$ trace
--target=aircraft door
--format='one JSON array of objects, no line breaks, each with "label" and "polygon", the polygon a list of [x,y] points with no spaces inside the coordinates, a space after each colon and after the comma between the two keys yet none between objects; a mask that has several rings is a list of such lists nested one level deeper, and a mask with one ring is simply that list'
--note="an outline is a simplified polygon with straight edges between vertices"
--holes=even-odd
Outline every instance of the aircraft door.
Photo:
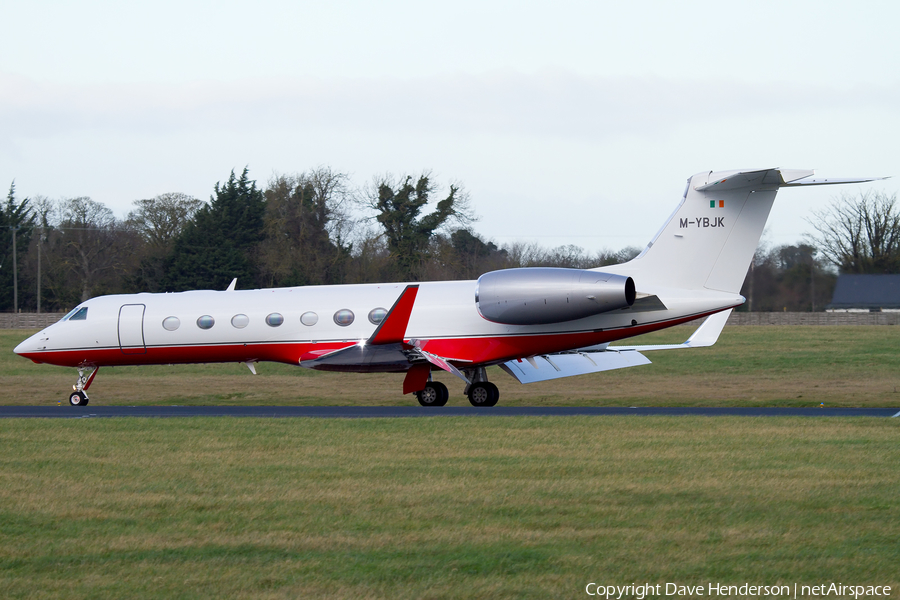
[{"label": "aircraft door", "polygon": [[141,304],[129,304],[121,306],[119,313],[118,328],[118,334],[121,350],[123,354],[142,354],[146,353],[146,349],[143,332],[143,320],[145,309],[145,305]]}]

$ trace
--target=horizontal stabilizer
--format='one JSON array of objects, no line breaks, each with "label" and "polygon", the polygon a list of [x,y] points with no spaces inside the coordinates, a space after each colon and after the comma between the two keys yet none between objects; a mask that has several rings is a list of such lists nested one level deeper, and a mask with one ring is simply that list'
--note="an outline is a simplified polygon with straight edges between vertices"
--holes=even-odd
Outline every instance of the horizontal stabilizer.
[{"label": "horizontal stabilizer", "polygon": [[851,178],[813,178],[814,170],[770,168],[748,171],[740,171],[717,173],[713,181],[694,187],[697,192],[719,192],[746,188],[758,190],[810,185],[826,185],[869,182],[884,179],[885,177]]},{"label": "horizontal stabilizer", "polygon": [[741,171],[721,173],[712,181],[703,185],[696,186],[695,190],[700,192],[709,191],[723,191],[744,188],[758,188],[771,187],[775,188],[783,186],[790,182],[812,176],[815,172],[811,170],[790,170],[774,168],[749,171]]},{"label": "horizontal stabilizer", "polygon": [[664,345],[615,346],[609,348],[622,351],[628,350],[643,351],[706,347],[714,345],[722,331],[732,310],[730,309],[709,316],[693,334],[682,344]]},{"label": "horizontal stabilizer", "polygon": [[637,351],[626,351],[622,352],[607,350],[599,352],[578,352],[537,356],[514,360],[498,365],[506,372],[523,384],[591,373],[649,364],[652,362]]},{"label": "horizontal stabilizer", "polygon": [[828,185],[854,183],[863,183],[888,179],[891,177],[868,177],[866,178],[806,178],[784,184],[784,187],[804,186],[813,185]]}]

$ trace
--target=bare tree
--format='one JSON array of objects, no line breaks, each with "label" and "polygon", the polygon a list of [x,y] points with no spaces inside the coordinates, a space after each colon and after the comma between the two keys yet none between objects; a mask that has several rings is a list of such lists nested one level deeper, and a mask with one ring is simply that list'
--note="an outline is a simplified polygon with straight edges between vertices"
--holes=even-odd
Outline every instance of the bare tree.
[{"label": "bare tree", "polygon": [[589,254],[581,247],[574,245],[565,245],[552,248],[546,248],[535,242],[515,242],[503,248],[508,254],[509,266],[520,267],[553,267],[586,269],[624,263],[640,254],[641,250],[632,246],[626,247],[618,251],[614,251],[607,249],[600,250],[593,255]]},{"label": "bare tree", "polygon": [[900,209],[897,205],[897,195],[869,191],[856,196],[845,195],[833,200],[826,208],[815,212],[809,222],[817,232],[808,238],[827,259],[845,273],[900,273]]},{"label": "bare tree", "polygon": [[137,253],[137,266],[134,272],[126,277],[127,286],[130,290],[155,292],[162,291],[162,282],[165,277],[165,261],[174,248],[176,240],[193,221],[197,211],[205,205],[202,201],[188,195],[176,192],[162,194],[150,199],[135,200],[132,204],[136,207],[127,215],[126,224],[141,238],[141,243]]},{"label": "bare tree", "polygon": [[130,250],[133,245],[129,233],[122,227],[108,207],[87,197],[77,197],[60,201],[59,206],[60,221],[58,227],[60,234],[58,242],[62,252],[60,258],[63,265],[78,281],[80,288],[80,297],[83,302],[92,297],[94,288],[104,275],[120,273],[124,271],[132,255]]},{"label": "bare tree", "polygon": [[174,241],[204,203],[200,200],[186,194],[176,192],[162,194],[150,199],[137,200],[132,203],[136,208],[127,215],[126,223],[137,231],[152,248],[167,252],[171,247]]}]

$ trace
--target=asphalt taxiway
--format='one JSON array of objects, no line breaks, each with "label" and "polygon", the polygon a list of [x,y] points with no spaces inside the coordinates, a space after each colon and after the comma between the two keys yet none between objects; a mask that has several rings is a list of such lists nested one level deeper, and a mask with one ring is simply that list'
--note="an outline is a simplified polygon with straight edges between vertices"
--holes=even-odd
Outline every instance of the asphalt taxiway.
[{"label": "asphalt taxiway", "polygon": [[900,417],[900,408],[752,407],[494,407],[490,408],[398,406],[375,407],[329,406],[97,406],[75,407],[64,406],[0,406],[0,418],[95,418],[128,417],[161,418],[198,417],[313,418],[387,418],[454,417],[577,416],[616,416],[627,415],[704,416],[785,417],[789,416],[818,417]]}]

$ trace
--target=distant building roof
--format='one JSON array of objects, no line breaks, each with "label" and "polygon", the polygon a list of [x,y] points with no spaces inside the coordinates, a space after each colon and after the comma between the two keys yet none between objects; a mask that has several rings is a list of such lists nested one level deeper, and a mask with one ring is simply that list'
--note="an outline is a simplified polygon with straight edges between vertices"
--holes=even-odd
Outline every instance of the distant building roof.
[{"label": "distant building roof", "polygon": [[848,275],[839,275],[833,296],[832,301],[828,308],[833,309],[895,309],[900,308],[900,275]]}]

